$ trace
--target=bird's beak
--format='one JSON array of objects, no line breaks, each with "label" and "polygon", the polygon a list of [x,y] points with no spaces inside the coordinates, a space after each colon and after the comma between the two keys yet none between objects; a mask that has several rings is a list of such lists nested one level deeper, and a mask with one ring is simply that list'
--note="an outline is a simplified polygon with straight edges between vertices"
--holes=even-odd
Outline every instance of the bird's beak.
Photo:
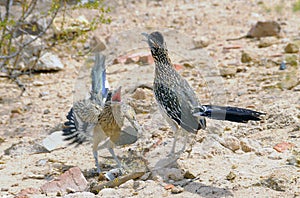
[{"label": "bird's beak", "polygon": [[141,41],[144,41],[148,43],[149,35],[148,33],[141,33],[145,38]]}]

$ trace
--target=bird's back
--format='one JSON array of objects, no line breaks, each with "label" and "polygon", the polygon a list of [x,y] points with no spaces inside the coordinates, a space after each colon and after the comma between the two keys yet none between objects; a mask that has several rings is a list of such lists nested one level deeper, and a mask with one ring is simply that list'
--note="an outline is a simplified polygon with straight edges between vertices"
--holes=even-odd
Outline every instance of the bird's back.
[{"label": "bird's back", "polygon": [[196,118],[193,114],[193,108],[196,106],[201,106],[194,92],[186,80],[182,78],[178,72],[174,68],[169,57],[167,48],[162,35],[160,32],[153,32],[150,34],[143,33],[147,37],[147,41],[151,51],[152,57],[154,58],[155,66],[154,91],[156,99],[159,105],[166,115],[187,131],[195,133],[200,129],[205,127],[205,118]]},{"label": "bird's back", "polygon": [[192,111],[192,107],[197,106],[201,106],[195,94],[190,86],[186,80],[182,78],[178,72],[174,69],[172,65],[160,65],[163,63],[156,63],[156,67],[154,85],[154,91],[156,99],[162,110],[173,120],[184,129],[189,132],[196,132],[202,128],[200,123],[198,119],[193,115]]}]

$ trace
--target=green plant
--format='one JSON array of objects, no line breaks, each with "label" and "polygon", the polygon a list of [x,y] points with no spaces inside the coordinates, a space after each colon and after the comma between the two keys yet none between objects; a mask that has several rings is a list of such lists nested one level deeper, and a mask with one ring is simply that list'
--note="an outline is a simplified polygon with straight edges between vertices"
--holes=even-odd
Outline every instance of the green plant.
[{"label": "green plant", "polygon": [[[44,3],[39,3],[39,0],[24,0],[22,1],[6,0],[1,3],[5,8],[5,12],[0,14],[0,71],[2,74],[0,77],[8,78],[14,81],[23,90],[22,94],[25,90],[25,85],[17,78],[24,74],[29,74],[32,72],[30,68],[34,68],[38,61],[42,52],[56,45],[60,45],[67,41],[67,42],[71,39],[65,39],[71,34],[73,39],[77,36],[84,35],[87,31],[94,30],[100,23],[110,23],[110,18],[105,17],[108,12],[110,12],[110,9],[103,6],[103,0],[94,1],[83,4],[78,0],[76,5],[70,5],[71,0],[54,0],[48,1],[49,5],[44,5]],[[92,19],[89,23],[85,24],[86,28],[82,29],[78,27],[75,32],[66,23],[66,13],[76,9],[85,9],[83,8],[97,10],[97,14]],[[46,34],[50,30],[58,16],[64,20],[58,21],[60,28],[60,32],[57,36],[55,32],[51,39],[46,39],[44,38]],[[38,47],[38,48],[31,46],[42,39],[45,44]],[[28,49],[32,51],[29,55],[25,55]],[[26,70],[22,70],[22,64],[27,66]]]},{"label": "green plant", "polygon": [[293,10],[294,12],[299,11],[300,11],[300,0],[297,0],[293,5]]}]

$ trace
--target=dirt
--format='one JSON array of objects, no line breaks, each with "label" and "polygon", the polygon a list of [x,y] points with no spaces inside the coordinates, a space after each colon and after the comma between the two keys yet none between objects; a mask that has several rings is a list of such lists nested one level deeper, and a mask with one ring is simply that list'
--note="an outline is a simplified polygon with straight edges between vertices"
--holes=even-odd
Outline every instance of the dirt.
[{"label": "dirt", "polygon": [[[88,40],[94,35],[106,41],[107,68],[108,78],[113,89],[122,84],[126,101],[134,106],[138,113],[137,118],[144,128],[145,134],[144,141],[149,146],[148,151],[144,156],[152,172],[151,177],[127,182],[120,187],[102,190],[98,196],[117,197],[263,197],[300,197],[300,89],[299,52],[294,54],[298,65],[294,66],[287,62],[287,70],[279,70],[280,63],[293,55],[283,52],[288,43],[299,42],[299,22],[300,12],[292,12],[293,1],[181,1],[174,0],[154,1],[110,1],[112,24],[101,24],[98,29],[89,33]],[[52,132],[60,130],[66,115],[74,101],[86,94],[88,90],[73,91],[80,82],[79,75],[89,73],[85,63],[87,56],[75,56],[74,51],[83,49],[83,45],[78,45],[72,50],[53,49],[54,53],[58,54],[65,66],[64,70],[58,72],[34,74],[21,77],[26,86],[26,92],[20,97],[20,89],[10,81],[1,77],[0,102],[0,151],[1,197],[12,197],[23,189],[29,187],[38,187],[61,174],[69,166],[77,166],[83,171],[94,169],[94,161],[90,145],[59,148],[51,152],[45,152],[41,146],[41,141]],[[150,32],[155,30],[161,31],[164,35],[173,63],[184,66],[178,71],[192,85],[202,104],[228,105],[254,109],[266,113],[261,121],[242,124],[207,119],[208,127],[189,138],[191,146],[174,163],[165,167],[168,152],[171,148],[173,133],[158,111],[152,91],[147,88],[138,88],[139,95],[133,90],[142,85],[151,88],[153,77],[153,64],[113,64],[113,60],[119,57],[140,53],[150,54],[141,32]],[[244,36],[256,22],[274,20],[280,24],[282,30],[279,37],[257,38],[247,38],[231,41],[225,40]],[[106,149],[99,151],[100,162],[106,171],[116,165]],[[129,148],[136,149],[135,145],[115,149],[119,156],[127,157]],[[70,13],[74,18],[84,14],[88,19],[92,15],[87,9]],[[193,41],[198,39],[206,41],[207,47],[196,49]],[[285,142],[288,149],[278,153],[273,147]],[[253,59],[247,63],[241,63],[241,57],[244,51]],[[236,67],[229,75],[221,76],[221,71]],[[171,183],[178,189],[164,188]],[[263,42],[268,43],[267,47],[259,47]],[[179,143],[178,150],[183,143]],[[95,181],[95,177],[88,180]]]}]

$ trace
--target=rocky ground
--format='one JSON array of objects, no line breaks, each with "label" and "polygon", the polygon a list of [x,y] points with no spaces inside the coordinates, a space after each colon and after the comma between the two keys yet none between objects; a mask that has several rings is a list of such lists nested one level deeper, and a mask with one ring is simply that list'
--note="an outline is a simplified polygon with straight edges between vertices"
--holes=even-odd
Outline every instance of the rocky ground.
[{"label": "rocky ground", "polygon": [[[300,11],[293,12],[293,1],[187,1],[167,0],[163,1],[115,1],[106,4],[112,8],[111,16],[112,24],[103,24],[89,35],[87,42],[74,44],[73,49],[52,48],[52,53],[58,55],[64,65],[63,71],[42,73],[21,77],[27,88],[22,97],[16,85],[4,78],[0,79],[1,86],[0,93],[0,146],[1,154],[0,161],[1,187],[0,196],[5,197],[12,197],[24,189],[29,197],[44,197],[39,188],[49,181],[60,176],[71,167],[76,166],[80,168],[88,182],[81,178],[85,187],[98,182],[98,178],[89,175],[89,171],[95,167],[90,145],[76,147],[64,147],[48,152],[41,146],[43,139],[53,132],[59,130],[72,103],[86,93],[85,87],[78,89],[82,81],[88,80],[88,69],[85,63],[87,56],[78,56],[76,52],[93,46],[90,41],[94,35],[107,46],[103,53],[107,55],[108,78],[113,88],[122,85],[125,100],[134,107],[145,132],[142,142],[146,151],[143,156],[146,161],[136,160],[128,162],[129,150],[140,153],[137,144],[115,149],[117,153],[130,168],[133,162],[143,167],[145,161],[150,171],[141,178],[130,180],[118,187],[102,189],[97,196],[86,191],[82,193],[72,193],[74,189],[61,190],[48,193],[48,197],[69,194],[65,197],[221,197],[300,197],[300,191],[300,94],[299,47],[300,42],[299,23]],[[258,110],[266,113],[262,121],[244,124],[207,120],[208,127],[190,138],[190,147],[175,162],[166,156],[171,147],[173,133],[158,111],[151,89],[153,77],[153,62],[149,57],[150,53],[140,33],[159,30],[164,34],[171,57],[178,70],[191,84],[203,104],[214,104],[236,106]],[[276,21],[281,27],[280,33],[272,37],[231,39],[247,35],[250,29],[258,21]],[[102,166],[106,171],[116,166],[107,151],[102,149],[99,154]],[[74,18],[83,15],[89,19],[92,13],[87,10],[76,10],[69,15]],[[29,195],[29,187],[33,194]],[[287,69],[279,70],[280,66]]]}]

